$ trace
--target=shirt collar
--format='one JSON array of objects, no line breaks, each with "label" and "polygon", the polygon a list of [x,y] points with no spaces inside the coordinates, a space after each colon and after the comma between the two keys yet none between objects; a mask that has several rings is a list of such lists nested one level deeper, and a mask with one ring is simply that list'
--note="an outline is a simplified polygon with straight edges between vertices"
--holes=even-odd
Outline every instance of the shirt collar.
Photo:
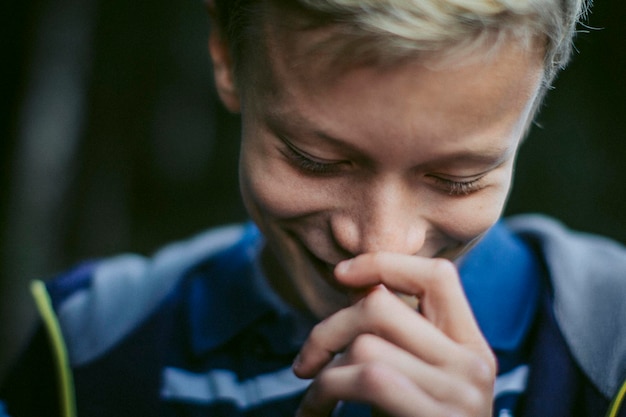
[{"label": "shirt collar", "polygon": [[215,255],[189,272],[184,293],[191,343],[194,353],[199,355],[222,345],[243,332],[260,332],[267,345],[277,353],[299,349],[313,324],[313,320],[297,312],[279,298],[263,277],[258,263],[264,239],[256,227],[250,222],[245,228],[239,241],[234,245]]},{"label": "shirt collar", "polygon": [[462,259],[459,269],[465,292],[481,330],[492,348],[497,351],[510,352],[520,348],[532,324],[538,304],[542,271],[541,265],[535,254],[526,242],[511,232],[500,222],[495,225],[478,244]]}]

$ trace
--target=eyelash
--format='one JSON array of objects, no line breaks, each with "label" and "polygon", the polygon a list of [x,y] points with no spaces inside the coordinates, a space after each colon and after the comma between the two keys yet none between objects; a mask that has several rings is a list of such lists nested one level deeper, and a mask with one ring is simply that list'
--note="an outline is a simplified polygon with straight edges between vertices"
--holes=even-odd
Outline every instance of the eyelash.
[{"label": "eyelash", "polygon": [[[324,163],[315,160],[309,157],[302,151],[296,148],[288,141],[283,138],[288,159],[297,166],[296,167],[305,172],[319,175],[336,173],[340,168],[341,162]],[[483,176],[467,181],[456,181],[436,176],[431,176],[440,188],[444,190],[448,195],[460,197],[469,195],[483,188],[481,182]]]},{"label": "eyelash", "polygon": [[481,177],[467,181],[456,181],[434,176],[432,178],[436,181],[438,185],[442,187],[450,196],[460,196],[458,197],[466,196],[479,190],[483,188],[481,183],[482,177]]},{"label": "eyelash", "polygon": [[285,155],[300,169],[308,173],[317,174],[327,174],[336,172],[340,167],[341,162],[324,163],[322,162],[316,161],[306,155],[301,151],[296,148],[286,140],[282,141],[286,144],[285,148],[287,151],[288,155]]}]

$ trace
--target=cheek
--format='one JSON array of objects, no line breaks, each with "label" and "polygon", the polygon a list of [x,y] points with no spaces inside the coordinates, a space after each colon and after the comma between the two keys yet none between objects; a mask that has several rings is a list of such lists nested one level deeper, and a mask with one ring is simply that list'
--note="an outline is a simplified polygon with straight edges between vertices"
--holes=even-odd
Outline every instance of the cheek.
[{"label": "cheek", "polygon": [[255,152],[253,148],[247,148],[242,154],[240,165],[240,184],[243,201],[251,215],[261,218],[281,219],[294,218],[323,210],[328,200],[323,188],[311,183],[312,181],[297,174],[293,168],[289,166],[278,151]]},{"label": "cheek", "polygon": [[303,175],[289,163],[277,147],[276,140],[272,138],[270,133],[264,130],[259,122],[252,117],[244,115],[243,120],[242,140],[239,171],[241,192],[244,203],[250,214],[256,220],[262,217],[269,219],[281,219],[298,217],[307,214],[324,210],[332,200],[329,196],[329,189],[324,182]]},{"label": "cheek", "polygon": [[438,222],[439,228],[443,230],[449,235],[462,242],[468,242],[482,234],[500,219],[507,197],[510,184],[510,179],[505,176],[500,182],[479,192],[477,195],[459,199],[440,206],[438,213]]},{"label": "cheek", "polygon": [[248,117],[244,112],[241,151],[239,165],[239,172],[240,190],[245,207],[258,224],[262,217],[271,216],[281,216],[281,213],[287,213],[294,210],[294,207],[290,207],[291,195],[293,191],[289,189],[289,180],[283,176],[279,175],[277,166],[279,153],[264,136],[263,132],[258,128],[259,124],[254,118]]}]

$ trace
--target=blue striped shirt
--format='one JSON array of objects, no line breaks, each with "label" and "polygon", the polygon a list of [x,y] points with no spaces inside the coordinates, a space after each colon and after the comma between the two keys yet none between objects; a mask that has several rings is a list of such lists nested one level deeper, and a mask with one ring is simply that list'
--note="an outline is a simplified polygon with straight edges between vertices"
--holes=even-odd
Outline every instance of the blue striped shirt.
[{"label": "blue striped shirt", "polygon": [[[298,379],[291,371],[291,363],[315,322],[313,318],[291,308],[278,298],[265,281],[258,264],[263,238],[255,227],[250,225],[219,229],[164,249],[151,259],[125,255],[108,260],[84,264],[48,284],[68,346],[75,377],[79,415],[125,415],[121,408],[116,411],[110,403],[122,400],[138,402],[125,407],[129,415],[148,415],[164,408],[166,416],[292,416],[311,381]],[[495,386],[495,416],[506,417],[515,416],[516,404],[526,388],[528,373],[526,343],[538,305],[540,274],[538,264],[529,248],[499,224],[458,264],[463,284],[481,329],[498,357],[499,371]],[[368,406],[342,403],[333,415],[339,417],[369,416]]]}]

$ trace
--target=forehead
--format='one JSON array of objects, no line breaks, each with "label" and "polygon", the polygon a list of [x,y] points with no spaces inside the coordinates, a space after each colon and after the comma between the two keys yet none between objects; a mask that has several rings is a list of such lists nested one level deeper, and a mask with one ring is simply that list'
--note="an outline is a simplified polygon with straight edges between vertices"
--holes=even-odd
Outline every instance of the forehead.
[{"label": "forehead", "polygon": [[[497,31],[491,29],[479,32],[460,41],[452,41],[441,43],[437,49],[421,49],[424,45],[416,44],[409,48],[394,47],[394,35],[384,38],[356,30],[348,25],[319,20],[301,11],[280,7],[268,2],[259,16],[257,38],[244,59],[247,70],[243,81],[249,86],[256,88],[267,86],[270,90],[284,80],[278,79],[277,66],[283,65],[290,71],[310,78],[315,76],[315,81],[319,82],[326,78],[335,78],[347,71],[360,66],[374,66],[384,69],[388,67],[396,67],[408,61],[419,61],[432,68],[442,68],[459,66],[475,60],[481,60],[491,55],[503,44],[524,44],[528,53],[537,56],[539,64],[544,59],[545,43],[543,37],[527,38],[518,36],[505,30]],[[518,54],[517,59],[526,60],[526,56]]]},{"label": "forehead", "polygon": [[[263,0],[256,3],[247,20],[248,24],[240,34],[235,36],[237,45],[245,45],[243,54],[235,52],[240,68],[245,71],[240,81],[246,82],[264,68],[258,64],[278,50],[288,58],[295,68],[301,63],[326,70],[331,77],[345,69],[359,64],[394,65],[399,62],[425,56],[429,58],[443,56],[456,60],[479,54],[484,49],[509,37],[517,37],[545,55],[547,42],[543,32],[534,30],[528,19],[493,19],[490,23],[466,21],[453,13],[460,13],[454,9],[437,13],[448,13],[444,23],[426,24],[419,5],[406,6],[402,1],[397,15],[384,10],[365,11],[350,2],[346,2],[345,13],[349,10],[354,14],[341,15],[339,9],[329,13],[321,12],[327,7],[331,9],[338,6],[330,0],[328,7],[324,1],[308,10],[294,1]],[[403,19],[414,12],[416,17],[415,25],[403,28]]]},{"label": "forehead", "polygon": [[[402,93],[410,83],[412,92],[421,91],[420,97],[436,97],[453,108],[456,100],[461,107],[473,99],[484,99],[496,106],[516,105],[519,100],[525,102],[532,97],[539,83],[543,69],[543,48],[513,40],[497,38],[486,42],[470,54],[456,49],[436,51],[391,59],[370,59],[369,53],[360,58],[354,54],[335,55],[336,49],[325,49],[337,36],[337,28],[318,28],[302,31],[290,31],[286,37],[285,28],[278,25],[266,29],[263,58],[256,62],[257,82],[251,87],[257,94],[266,95],[274,99],[291,97],[298,91],[313,97],[323,92],[338,91],[342,86],[345,94],[336,99],[351,101],[350,85],[357,84],[366,77],[372,92],[371,99],[383,103],[388,100],[390,105],[403,100],[414,101],[419,99]],[[393,77],[403,72],[403,77]]]},{"label": "forehead", "polygon": [[[542,53],[515,43],[503,43],[498,46],[487,47],[478,54],[454,60],[446,54],[414,57],[388,65],[362,63],[336,67],[330,59],[303,51],[315,50],[320,39],[324,40],[325,33],[297,32],[287,38],[280,36],[280,31],[269,31],[268,47],[258,81],[245,94],[247,98],[243,122],[262,119],[288,134],[324,139],[339,138],[370,155],[384,147],[395,163],[408,148],[415,154],[415,145],[434,144],[419,151],[426,158],[425,149],[438,153],[443,145],[461,152],[465,149],[508,148],[518,140],[530,115],[533,100],[536,96],[542,73]],[[388,139],[393,137],[396,154],[392,154]]]}]

